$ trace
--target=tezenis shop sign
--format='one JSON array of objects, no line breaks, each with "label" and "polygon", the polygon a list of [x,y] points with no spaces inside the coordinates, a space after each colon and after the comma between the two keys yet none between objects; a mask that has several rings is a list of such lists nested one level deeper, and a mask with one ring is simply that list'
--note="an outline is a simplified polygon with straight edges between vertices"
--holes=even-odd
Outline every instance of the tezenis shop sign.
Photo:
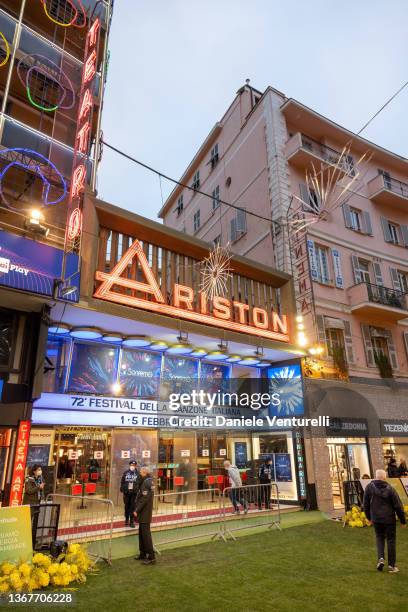
[{"label": "tezenis shop sign", "polygon": [[[139,241],[135,240],[125,254],[109,273],[96,271],[96,280],[102,282],[94,293],[94,297],[133,307],[139,308],[196,322],[266,338],[283,342],[289,342],[287,317],[273,312],[268,313],[264,308],[251,307],[247,304],[215,295],[210,304],[205,293],[201,292],[196,297],[193,288],[175,283],[173,290],[172,304],[167,304]],[[122,276],[135,257],[137,257],[147,282],[142,282]],[[152,296],[151,300],[118,292],[118,288],[134,290]]]}]

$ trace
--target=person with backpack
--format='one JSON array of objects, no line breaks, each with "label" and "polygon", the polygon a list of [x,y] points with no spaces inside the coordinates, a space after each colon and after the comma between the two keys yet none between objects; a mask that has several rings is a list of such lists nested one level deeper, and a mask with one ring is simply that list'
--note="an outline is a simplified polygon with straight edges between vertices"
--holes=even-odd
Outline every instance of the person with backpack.
[{"label": "person with backpack", "polygon": [[377,565],[377,570],[382,571],[385,564],[385,540],[387,540],[388,569],[389,573],[398,573],[399,569],[396,565],[396,514],[398,517],[402,527],[406,527],[406,521],[404,509],[400,499],[394,488],[386,482],[386,474],[385,470],[380,469],[376,471],[376,478],[365,488],[363,503],[365,513],[367,518],[374,527],[376,537],[377,553],[378,560]]},{"label": "person with backpack", "polygon": [[240,474],[238,468],[234,465],[232,465],[230,461],[226,460],[224,463],[224,467],[228,474],[230,489],[229,495],[234,509],[234,513],[238,515],[240,514],[239,505],[240,503],[244,509],[244,514],[248,514],[248,504],[243,491],[242,490],[242,482]]}]

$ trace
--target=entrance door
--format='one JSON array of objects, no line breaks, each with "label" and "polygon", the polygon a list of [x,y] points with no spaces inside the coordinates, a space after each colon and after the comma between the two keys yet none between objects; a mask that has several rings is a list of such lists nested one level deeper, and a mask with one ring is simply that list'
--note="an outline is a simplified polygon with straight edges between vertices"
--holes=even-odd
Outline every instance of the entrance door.
[{"label": "entrance door", "polygon": [[370,477],[371,470],[370,469],[367,447],[365,443],[328,443],[330,462],[330,471],[333,495],[334,506],[344,506],[344,497],[343,482],[351,480],[357,480],[366,476]]}]

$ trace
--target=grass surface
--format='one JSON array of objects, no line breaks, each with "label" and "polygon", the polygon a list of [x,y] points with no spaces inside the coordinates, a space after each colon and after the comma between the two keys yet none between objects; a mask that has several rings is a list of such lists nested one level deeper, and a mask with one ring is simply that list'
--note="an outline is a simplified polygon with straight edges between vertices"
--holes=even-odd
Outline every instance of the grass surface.
[{"label": "grass surface", "polygon": [[374,529],[343,529],[342,524],[326,521],[277,531],[266,531],[240,538],[237,542],[213,542],[165,551],[155,566],[144,566],[130,558],[115,560],[112,567],[102,566],[99,575],[90,576],[89,581],[77,591],[77,604],[74,609],[91,611],[112,609],[124,612],[135,610],[152,611],[195,611],[252,612],[263,611],[289,612],[316,610],[331,611],[408,612],[408,530],[398,529],[398,552],[400,575],[391,575],[375,571]]}]

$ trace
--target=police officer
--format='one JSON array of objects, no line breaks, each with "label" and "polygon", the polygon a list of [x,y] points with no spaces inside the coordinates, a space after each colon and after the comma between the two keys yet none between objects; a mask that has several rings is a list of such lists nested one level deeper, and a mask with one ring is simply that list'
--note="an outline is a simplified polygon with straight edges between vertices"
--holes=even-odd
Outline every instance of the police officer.
[{"label": "police officer", "polygon": [[258,501],[258,505],[259,509],[262,509],[262,503],[265,503],[265,508],[270,510],[271,503],[270,499],[271,495],[271,485],[274,477],[273,470],[273,465],[272,458],[268,458],[259,468],[259,475],[260,489]]},{"label": "police officer", "polygon": [[136,501],[135,516],[139,524],[139,556],[135,558],[142,561],[145,565],[156,563],[150,527],[152,517],[154,493],[154,486],[152,477],[148,467],[143,466],[140,471],[140,475],[139,488]]},{"label": "police officer", "polygon": [[137,469],[137,462],[133,460],[129,462],[129,467],[123,474],[121,479],[120,490],[123,494],[125,517],[125,526],[135,527],[134,518],[133,514],[138,490],[139,477],[139,473]]}]

